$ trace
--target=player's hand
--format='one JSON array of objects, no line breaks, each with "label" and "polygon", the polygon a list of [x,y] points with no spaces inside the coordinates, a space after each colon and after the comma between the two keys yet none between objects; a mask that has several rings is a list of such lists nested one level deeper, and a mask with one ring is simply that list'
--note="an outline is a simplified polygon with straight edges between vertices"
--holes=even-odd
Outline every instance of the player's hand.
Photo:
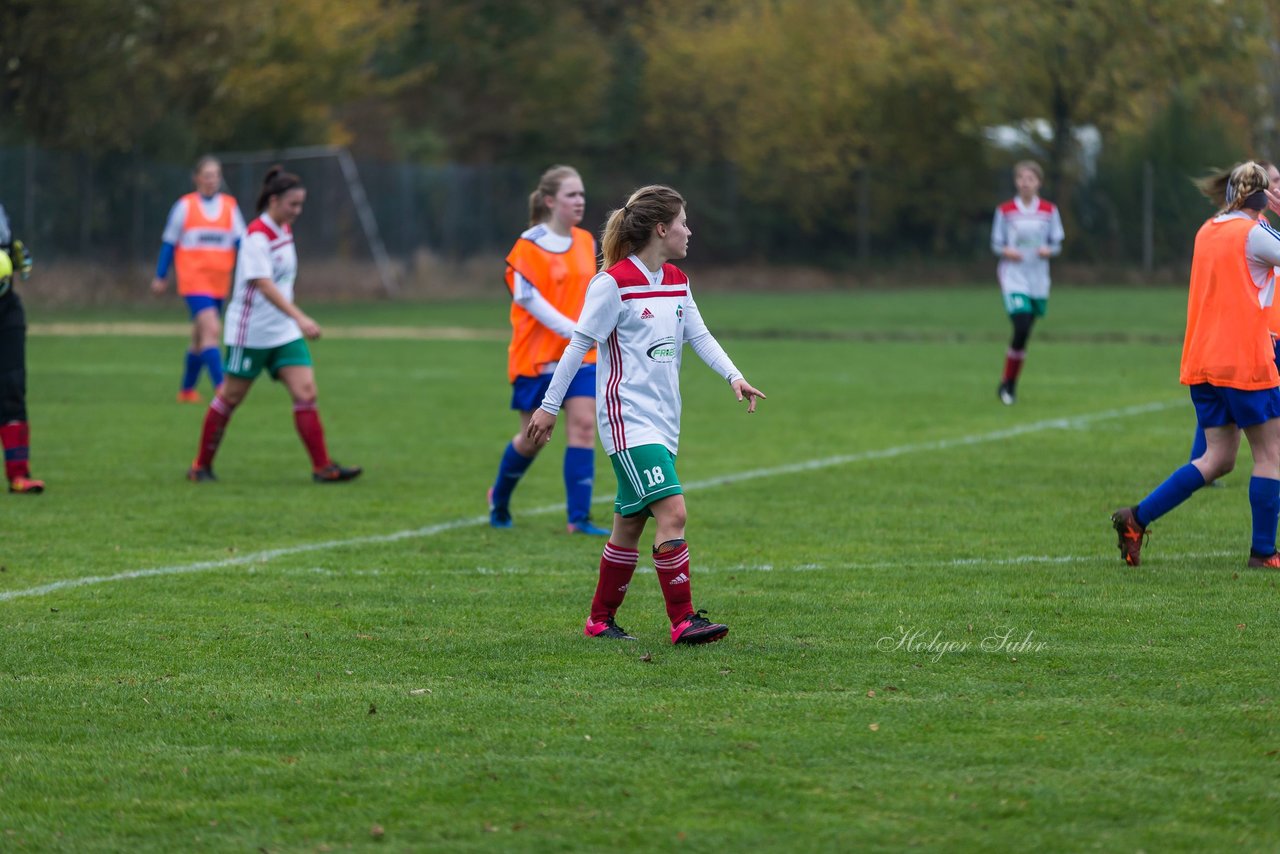
[{"label": "player's hand", "polygon": [[167,283],[164,278],[154,277],[150,285],[150,289],[153,294],[163,294],[167,288]]},{"label": "player's hand", "polygon": [[1050,258],[1052,254],[1052,250],[1047,247],[1040,247],[1038,251],[1039,258],[1046,259]]},{"label": "player's hand", "polygon": [[538,446],[549,442],[558,417],[539,408],[533,411],[526,432],[526,437]]},{"label": "player's hand", "polygon": [[747,413],[752,413],[756,410],[757,400],[768,399],[764,393],[753,387],[744,379],[738,379],[733,382],[731,386],[735,393],[738,401],[742,401],[745,397],[748,401]]},{"label": "player's hand", "polygon": [[312,318],[302,313],[297,322],[305,338],[309,340],[315,340],[320,338],[322,333],[321,327]]},{"label": "player's hand", "polygon": [[1023,261],[1023,256],[1021,252],[1011,247],[1005,247],[1003,250],[1003,257],[1012,261]]},{"label": "player's hand", "polygon": [[1280,215],[1280,188],[1268,188],[1265,191],[1268,202],[1268,210]]},{"label": "player's hand", "polygon": [[27,280],[31,272],[33,265],[33,255],[21,240],[13,240],[11,247],[11,259],[15,270],[20,273],[22,280]]}]

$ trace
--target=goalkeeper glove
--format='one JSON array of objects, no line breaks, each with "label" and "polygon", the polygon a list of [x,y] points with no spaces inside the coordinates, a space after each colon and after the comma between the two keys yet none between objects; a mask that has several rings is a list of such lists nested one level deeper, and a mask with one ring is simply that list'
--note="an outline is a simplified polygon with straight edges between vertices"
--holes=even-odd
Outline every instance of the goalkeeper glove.
[{"label": "goalkeeper glove", "polygon": [[14,269],[19,273],[24,281],[28,279],[33,266],[33,255],[21,240],[14,240],[10,250],[10,254]]}]

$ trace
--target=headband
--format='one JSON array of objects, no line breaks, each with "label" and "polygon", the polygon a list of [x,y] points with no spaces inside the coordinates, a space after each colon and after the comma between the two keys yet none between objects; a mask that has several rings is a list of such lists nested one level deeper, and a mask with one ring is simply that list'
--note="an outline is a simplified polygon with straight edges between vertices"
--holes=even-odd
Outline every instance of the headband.
[{"label": "headband", "polygon": [[1244,208],[1248,208],[1254,210],[1265,210],[1269,204],[1265,190],[1257,190],[1246,198],[1242,206]]}]

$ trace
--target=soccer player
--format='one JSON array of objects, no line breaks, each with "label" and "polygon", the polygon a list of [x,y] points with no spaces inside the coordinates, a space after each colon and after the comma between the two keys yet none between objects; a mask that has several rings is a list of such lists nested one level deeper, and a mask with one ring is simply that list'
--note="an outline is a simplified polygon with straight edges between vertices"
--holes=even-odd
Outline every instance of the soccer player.
[{"label": "soccer player", "polygon": [[[1203,179],[1201,183],[1213,202],[1220,208],[1226,206],[1226,197],[1231,169]],[[1274,302],[1268,311],[1268,325],[1275,349],[1277,365],[1280,369],[1280,308]],[[1189,461],[1193,461],[1203,455],[1207,447],[1203,428],[1197,424],[1190,454]],[[1267,170],[1271,189],[1280,188],[1280,170],[1272,163],[1265,161],[1254,161]],[[1210,485],[1221,485],[1220,481],[1214,480]]]},{"label": "soccer player", "polygon": [[223,383],[223,367],[219,346],[223,303],[229,292],[236,260],[236,249],[245,231],[245,224],[234,197],[221,192],[222,174],[220,161],[207,155],[197,162],[193,177],[196,191],[183,196],[172,207],[163,233],[162,244],[151,289],[156,295],[165,292],[168,272],[172,264],[176,273],[178,293],[184,297],[192,320],[192,340],[187,350],[178,402],[200,402],[196,385],[202,368],[206,369],[214,390]]},{"label": "soccer player", "polygon": [[1038,197],[1044,174],[1038,163],[1028,160],[1017,163],[1012,170],[1018,195],[997,207],[992,224],[991,248],[1000,259],[997,272],[1005,307],[1014,328],[998,393],[999,400],[1006,405],[1015,404],[1017,383],[1026,357],[1026,347],[1035,319],[1045,315],[1050,289],[1049,259],[1060,254],[1065,235],[1057,206]]},{"label": "soccer player", "polygon": [[329,458],[322,424],[316,407],[317,389],[307,340],[320,338],[321,327],[293,303],[297,261],[291,226],[303,209],[306,193],[300,178],[275,165],[267,171],[257,202],[257,218],[248,226],[236,266],[234,288],[228,309],[225,340],[227,345],[227,377],[221,389],[215,394],[206,412],[197,456],[186,476],[193,481],[214,481],[212,463],[229,419],[263,369],[284,385],[292,399],[295,425],[313,463],[313,480],[322,484],[350,480],[361,474],[360,467],[343,467]]},{"label": "soccer player", "polygon": [[[523,232],[507,257],[506,282],[513,299],[509,315],[514,333],[509,347],[508,374],[512,387],[511,408],[520,412],[520,429],[505,448],[494,484],[488,494],[492,527],[511,528],[510,502],[512,493],[542,447],[524,436],[532,411],[540,405],[558,362],[567,345],[583,303],[588,283],[595,272],[596,246],[590,233],[577,227],[585,214],[585,189],[579,173],[569,166],[554,166],[545,172],[530,197],[530,228]],[[604,536],[610,532],[593,524],[589,517],[594,475],[594,402],[596,383],[596,353],[587,352],[562,401],[567,414],[567,440],[563,466],[568,532]]]},{"label": "soccer player", "polygon": [[9,493],[34,495],[44,492],[45,482],[31,478],[29,463],[30,434],[26,404],[25,342],[26,336],[25,312],[18,294],[13,286],[15,275],[26,280],[32,268],[32,258],[22,241],[14,239],[4,207],[0,205],[0,442],[3,446],[5,470]]},{"label": "soccer player", "polygon": [[611,460],[618,483],[613,526],[599,566],[599,579],[583,633],[591,637],[635,640],[614,621],[637,565],[639,541],[650,515],[656,520],[653,560],[671,624],[671,639],[674,644],[699,644],[718,640],[727,634],[728,626],[708,621],[705,611],[693,609],[690,582],[690,555],[685,538],[686,504],[676,471],[681,409],[679,371],[685,342],[727,382],[739,400],[747,397],[749,414],[765,395],[748,383],[708,329],[691,294],[688,277],[669,260],[686,258],[690,235],[683,197],[672,188],[654,185],[636,190],[624,206],[610,214],[603,233],[603,271],[591,279],[582,313],[539,409],[530,418],[527,437],[539,445],[549,440],[562,401],[583,358],[593,345],[600,346],[596,412],[600,438]]},{"label": "soccer player", "polygon": [[[1176,471],[1136,506],[1117,509],[1111,516],[1121,554],[1128,566],[1139,566],[1141,549],[1149,526],[1211,480],[1226,474],[1235,466],[1243,430],[1254,460],[1248,495],[1252,513],[1252,540],[1247,566],[1280,569],[1276,540],[1280,504],[1280,379],[1267,319],[1275,295],[1275,266],[1280,264],[1280,234],[1260,216],[1267,207],[1280,213],[1280,191],[1271,191],[1267,170],[1253,161],[1236,166],[1227,176],[1224,207],[1198,230],[1194,247],[1180,379],[1187,386],[1206,440],[1205,453]],[[1200,182],[1201,189],[1213,199],[1212,179]]]}]

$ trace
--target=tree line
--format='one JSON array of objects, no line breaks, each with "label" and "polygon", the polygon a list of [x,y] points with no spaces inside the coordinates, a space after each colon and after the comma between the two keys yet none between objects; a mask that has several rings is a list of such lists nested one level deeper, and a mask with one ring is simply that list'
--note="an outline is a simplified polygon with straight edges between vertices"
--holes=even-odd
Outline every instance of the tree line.
[{"label": "tree line", "polygon": [[[129,151],[149,159],[187,161],[206,151],[254,150],[324,142],[348,145],[360,156],[425,164],[519,164],[535,172],[554,162],[572,162],[586,173],[649,175],[707,188],[708,207],[732,208],[745,246],[787,247],[799,233],[805,253],[851,254],[858,237],[910,234],[913,249],[960,252],[974,244],[974,224],[988,215],[1008,164],[1031,152],[1045,162],[1048,194],[1060,200],[1076,231],[1088,233],[1092,217],[1121,222],[1138,196],[1143,166],[1155,161],[1162,176],[1184,176],[1244,156],[1280,156],[1280,5],[1262,0],[1008,0],[560,0],[224,0],[212,5],[159,0],[0,0],[0,144],[31,143],[99,158]],[[1074,131],[1094,127],[1107,154],[1099,171],[1079,156]],[[992,145],[990,129],[1003,126],[1028,131],[1023,152]],[[1080,185],[1102,181],[1114,187],[1105,204],[1075,200]],[[1183,187],[1168,190],[1161,206],[1189,205]]]}]

